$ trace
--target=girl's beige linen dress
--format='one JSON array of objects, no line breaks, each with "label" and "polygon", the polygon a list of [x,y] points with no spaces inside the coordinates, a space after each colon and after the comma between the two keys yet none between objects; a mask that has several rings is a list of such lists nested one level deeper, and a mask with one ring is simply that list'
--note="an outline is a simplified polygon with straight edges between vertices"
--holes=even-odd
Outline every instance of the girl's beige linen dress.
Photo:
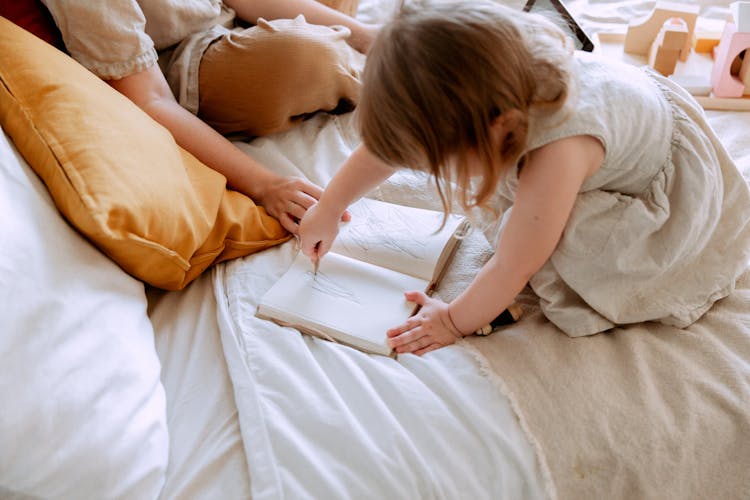
[{"label": "girl's beige linen dress", "polygon": [[[737,277],[747,267],[750,256],[750,196],[745,180],[707,122],[702,109],[688,93],[670,81],[650,71],[577,51],[573,63],[574,84],[570,105],[560,112],[531,116],[528,151],[559,139],[577,135],[590,135],[600,140],[606,151],[602,167],[584,182],[559,245],[545,265],[529,280],[545,316],[570,336],[592,335],[618,325],[652,320],[683,328],[698,319],[717,301],[732,292]],[[511,202],[518,182],[518,168],[511,169],[499,185],[498,195]]]}]

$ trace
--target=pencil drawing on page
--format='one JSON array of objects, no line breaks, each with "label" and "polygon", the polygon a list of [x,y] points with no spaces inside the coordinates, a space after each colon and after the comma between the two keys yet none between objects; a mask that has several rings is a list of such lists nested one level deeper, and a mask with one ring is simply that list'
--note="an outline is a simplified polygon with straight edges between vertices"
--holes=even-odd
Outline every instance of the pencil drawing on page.
[{"label": "pencil drawing on page", "polygon": [[357,251],[365,254],[375,247],[384,247],[404,254],[415,259],[422,260],[426,258],[426,243],[417,238],[415,233],[419,231],[407,216],[397,211],[392,210],[376,215],[369,207],[363,206],[361,212],[348,223],[346,237],[341,239],[340,243],[349,252],[356,250],[350,247],[355,245]]},{"label": "pencil drawing on page", "polygon": [[319,292],[329,296],[349,301],[360,305],[361,303],[358,297],[353,291],[334,280],[324,273],[319,271],[317,274],[312,271],[306,271],[305,275],[311,280],[313,289]]}]

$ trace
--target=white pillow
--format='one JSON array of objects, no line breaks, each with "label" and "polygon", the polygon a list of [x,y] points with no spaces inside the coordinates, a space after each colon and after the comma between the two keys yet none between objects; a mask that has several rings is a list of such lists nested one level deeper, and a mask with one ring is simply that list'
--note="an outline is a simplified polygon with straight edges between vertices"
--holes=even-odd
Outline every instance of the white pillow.
[{"label": "white pillow", "polygon": [[160,364],[155,351],[152,325],[147,317],[144,287],[86,241],[62,219],[43,185],[0,129],[0,498],[30,496],[46,498],[147,499],[157,497],[164,482],[168,456],[165,395],[160,380]]}]

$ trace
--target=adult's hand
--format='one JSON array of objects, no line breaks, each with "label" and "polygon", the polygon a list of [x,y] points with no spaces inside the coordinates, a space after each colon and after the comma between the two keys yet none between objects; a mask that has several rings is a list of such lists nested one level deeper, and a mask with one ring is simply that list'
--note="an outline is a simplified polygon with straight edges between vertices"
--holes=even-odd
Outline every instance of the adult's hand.
[{"label": "adult's hand", "polygon": [[300,177],[273,176],[263,189],[262,193],[258,195],[256,201],[265,208],[268,213],[279,220],[283,227],[295,235],[299,233],[299,224],[308,209],[316,203],[322,193],[322,188]]}]

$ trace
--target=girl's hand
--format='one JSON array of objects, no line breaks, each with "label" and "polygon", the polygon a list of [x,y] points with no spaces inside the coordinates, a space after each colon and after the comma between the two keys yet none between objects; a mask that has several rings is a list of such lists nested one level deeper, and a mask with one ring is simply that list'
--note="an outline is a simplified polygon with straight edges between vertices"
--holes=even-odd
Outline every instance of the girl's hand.
[{"label": "girl's hand", "polygon": [[448,304],[428,296],[424,292],[413,291],[405,293],[406,299],[421,306],[420,310],[403,324],[386,332],[389,339],[389,345],[395,349],[397,353],[411,353],[419,355],[453,343],[463,336],[455,327],[450,317]]},{"label": "girl's hand", "polygon": [[316,204],[308,209],[299,226],[300,245],[302,253],[309,257],[314,261],[319,261],[330,249],[338,233],[338,224],[339,220],[350,220],[347,211],[343,215],[327,210],[319,204]]}]

